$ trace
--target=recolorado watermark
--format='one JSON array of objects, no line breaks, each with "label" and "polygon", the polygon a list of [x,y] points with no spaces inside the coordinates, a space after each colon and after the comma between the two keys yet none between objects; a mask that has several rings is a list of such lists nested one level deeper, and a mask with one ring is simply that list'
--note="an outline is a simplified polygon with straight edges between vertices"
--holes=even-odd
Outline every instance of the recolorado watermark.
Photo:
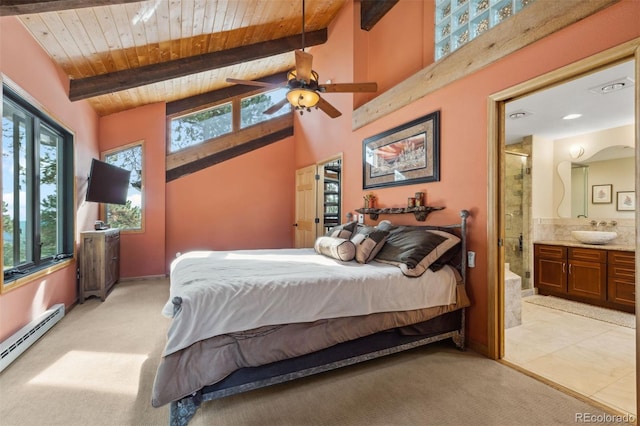
[{"label": "recolorado watermark", "polygon": [[636,421],[636,416],[629,414],[622,415],[604,414],[582,413],[575,413],[575,423],[587,423],[592,424],[605,423],[609,423],[634,424]]}]

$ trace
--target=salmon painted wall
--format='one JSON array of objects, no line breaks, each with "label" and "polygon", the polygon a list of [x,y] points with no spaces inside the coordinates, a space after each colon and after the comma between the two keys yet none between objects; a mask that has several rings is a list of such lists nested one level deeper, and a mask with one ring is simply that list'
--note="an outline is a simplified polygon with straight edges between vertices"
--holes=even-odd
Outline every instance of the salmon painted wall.
[{"label": "salmon painted wall", "polygon": [[216,250],[275,248],[291,248],[293,239],[295,169],[293,136],[259,149],[167,183],[166,208],[167,213],[166,236],[167,265],[174,258],[176,253],[199,249]]},{"label": "salmon painted wall", "polygon": [[[80,230],[89,228],[97,217],[97,207],[88,205],[83,200],[91,158],[98,154],[98,116],[86,101],[70,102],[67,95],[69,83],[68,79],[61,69],[55,65],[15,17],[1,17],[0,22],[0,70],[4,79],[12,81],[49,115],[73,133],[75,144],[76,216],[76,246],[78,243]],[[44,277],[0,295],[0,341],[5,339],[54,304],[63,303],[68,309],[77,299],[76,264],[73,260],[69,266]]]},{"label": "salmon painted wall", "polygon": [[100,118],[99,147],[101,152],[107,151],[136,142],[143,141],[143,216],[144,232],[122,231],[120,245],[120,273],[122,278],[161,275],[166,274],[165,259],[165,157],[166,147],[165,136],[166,130],[165,103],[157,103]]},{"label": "salmon painted wall", "polygon": [[[640,36],[640,2],[632,0],[623,1],[512,54],[488,67],[453,83],[356,131],[352,131],[348,95],[340,94],[323,95],[342,111],[343,116],[332,120],[315,111],[296,120],[296,168],[313,163],[335,152],[344,152],[344,192],[343,211],[352,211],[362,205],[362,140],[437,110],[441,110],[441,135],[440,182],[374,190],[378,197],[380,207],[404,206],[407,197],[419,190],[426,192],[428,205],[445,206],[445,210],[432,214],[426,223],[439,224],[458,222],[460,209],[469,209],[472,214],[469,224],[469,249],[477,253],[476,268],[470,269],[468,288],[473,305],[469,310],[467,334],[470,341],[479,347],[486,346],[488,341],[487,330],[488,314],[487,206],[487,99],[492,94]],[[359,27],[359,14],[354,3],[348,1],[330,28],[328,43],[313,48],[314,69],[322,75],[348,76],[353,70],[362,68],[362,64],[354,64],[354,52],[368,48],[367,54],[356,54],[357,59],[366,58],[371,64],[374,47]],[[411,215],[382,216],[396,223],[417,223]],[[387,67],[410,67],[415,65],[389,61]],[[616,31],[602,31],[613,27]],[[414,16],[405,16],[410,21]]]}]

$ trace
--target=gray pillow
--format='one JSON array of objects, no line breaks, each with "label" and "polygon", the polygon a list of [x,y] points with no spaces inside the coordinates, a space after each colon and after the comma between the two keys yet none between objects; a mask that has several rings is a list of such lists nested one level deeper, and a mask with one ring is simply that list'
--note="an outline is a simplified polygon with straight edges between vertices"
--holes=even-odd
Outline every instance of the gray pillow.
[{"label": "gray pillow", "polygon": [[435,262],[460,242],[460,238],[447,232],[439,230],[400,226],[391,230],[387,241],[376,257],[377,261],[398,265],[404,274],[410,276],[420,276]]},{"label": "gray pillow", "polygon": [[355,230],[357,225],[357,221],[353,221],[345,224],[338,225],[330,229],[325,235],[326,236],[339,238],[348,239],[351,237]]},{"label": "gray pillow", "polygon": [[340,238],[322,236],[317,238],[314,245],[314,250],[318,253],[342,261],[350,261],[354,259],[356,251],[353,243],[349,240]]},{"label": "gray pillow", "polygon": [[383,246],[389,234],[388,231],[381,230],[368,226],[359,226],[355,235],[352,236],[351,240],[355,247],[356,253],[355,257],[357,262],[362,263],[367,263],[374,259]]}]

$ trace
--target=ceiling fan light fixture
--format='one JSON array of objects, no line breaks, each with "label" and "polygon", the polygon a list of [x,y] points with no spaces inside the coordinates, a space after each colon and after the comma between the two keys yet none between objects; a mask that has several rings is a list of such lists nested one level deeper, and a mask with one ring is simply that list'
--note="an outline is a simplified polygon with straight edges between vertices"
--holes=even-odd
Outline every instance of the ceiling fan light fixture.
[{"label": "ceiling fan light fixture", "polygon": [[286,96],[290,104],[297,110],[309,109],[317,105],[320,99],[320,97],[317,92],[308,89],[302,88],[294,88],[289,91]]}]

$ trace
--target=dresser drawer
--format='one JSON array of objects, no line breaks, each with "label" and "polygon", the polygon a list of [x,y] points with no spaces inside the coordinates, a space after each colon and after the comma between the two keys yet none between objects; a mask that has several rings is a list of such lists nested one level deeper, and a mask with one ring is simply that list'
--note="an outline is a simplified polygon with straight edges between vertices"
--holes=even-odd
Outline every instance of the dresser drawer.
[{"label": "dresser drawer", "polygon": [[635,283],[631,282],[622,281],[615,279],[610,278],[608,281],[608,300],[611,302],[631,306],[635,306]]},{"label": "dresser drawer", "polygon": [[569,247],[569,252],[568,256],[570,260],[578,260],[588,262],[603,263],[607,263],[607,252],[604,250]]},{"label": "dresser drawer", "polygon": [[609,265],[618,265],[627,268],[631,269],[635,271],[635,252],[619,251],[608,251],[608,261]]}]

